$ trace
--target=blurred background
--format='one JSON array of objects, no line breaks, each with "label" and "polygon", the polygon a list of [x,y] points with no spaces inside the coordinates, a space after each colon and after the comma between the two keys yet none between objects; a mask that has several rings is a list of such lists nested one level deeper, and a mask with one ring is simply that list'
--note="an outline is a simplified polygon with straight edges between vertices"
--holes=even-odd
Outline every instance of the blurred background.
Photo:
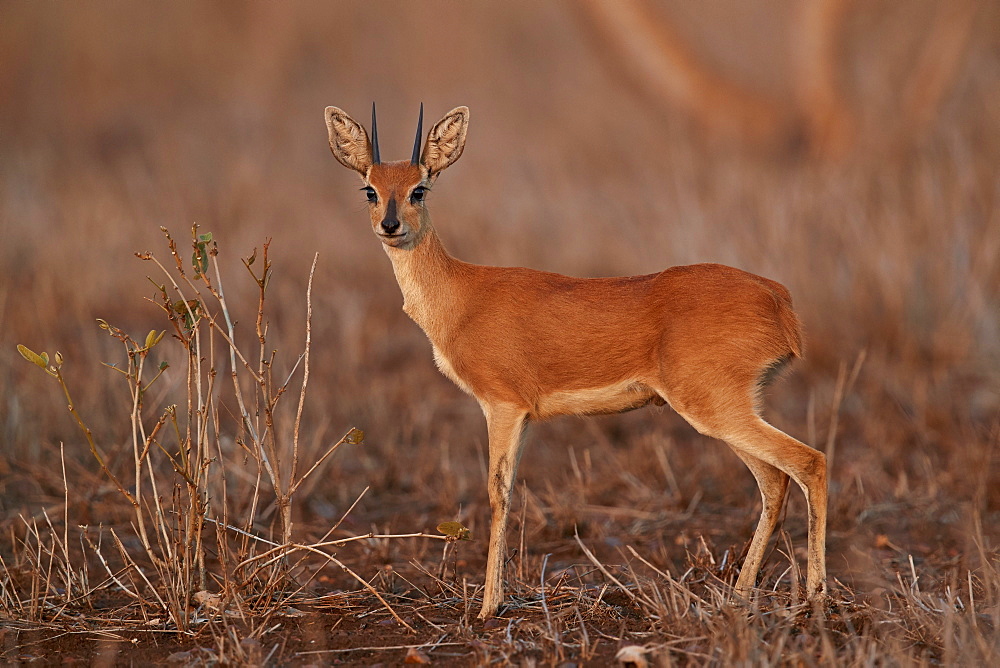
[{"label": "blurred background", "polygon": [[[217,239],[230,297],[249,337],[256,292],[238,260],[272,238],[271,337],[289,365],[301,345],[309,262],[317,251],[311,392],[304,419],[317,451],[355,425],[368,433],[367,445],[336,455],[311,493],[302,521],[328,525],[367,484],[373,489],[352,516],[357,525],[417,530],[457,516],[482,535],[488,514],[484,482],[485,428],[477,405],[436,372],[425,336],[405,317],[390,265],[370,231],[359,181],[330,156],[322,109],[336,104],[367,125],[371,101],[378,102],[381,153],[389,160],[408,157],[420,102],[431,123],[458,104],[471,107],[471,126],[464,156],[435,186],[430,206],[439,234],[455,256],[477,263],[526,266],[581,276],[636,274],[703,260],[726,263],[779,280],[790,288],[807,332],[807,358],[771,392],[770,415],[778,426],[822,449],[836,448],[831,479],[831,575],[863,579],[888,543],[922,556],[966,554],[969,523],[982,521],[987,537],[1000,538],[1000,44],[1000,4],[983,0],[688,2],[311,2],[45,3],[9,0],[0,6],[0,510],[6,519],[62,496],[57,443],[84,468],[93,466],[55,384],[16,355],[15,343],[65,354],[67,376],[102,443],[113,450],[128,433],[126,388],[101,364],[120,353],[94,320],[101,317],[137,336],[164,325],[136,250],[166,254],[160,225],[183,241],[195,221]],[[684,526],[677,511],[694,508],[691,532],[719,528],[719,542],[749,540],[758,502],[752,477],[721,444],[707,443],[670,412],[643,411],[599,420],[562,419],[536,427],[522,465],[519,518],[532,540],[561,540],[577,523],[594,537],[624,531],[669,545]],[[625,506],[649,510],[642,523],[579,508]],[[801,498],[795,490],[787,524],[804,548]]]}]

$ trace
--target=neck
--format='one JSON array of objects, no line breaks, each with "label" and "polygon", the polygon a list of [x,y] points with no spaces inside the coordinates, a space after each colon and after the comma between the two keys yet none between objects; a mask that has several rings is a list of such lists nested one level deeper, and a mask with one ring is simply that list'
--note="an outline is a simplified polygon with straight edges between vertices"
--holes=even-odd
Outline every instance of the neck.
[{"label": "neck", "polygon": [[394,272],[404,298],[404,310],[425,332],[433,342],[443,333],[445,314],[457,306],[455,299],[455,277],[458,261],[448,254],[428,220],[427,230],[416,245],[408,249],[383,246],[392,263]]}]

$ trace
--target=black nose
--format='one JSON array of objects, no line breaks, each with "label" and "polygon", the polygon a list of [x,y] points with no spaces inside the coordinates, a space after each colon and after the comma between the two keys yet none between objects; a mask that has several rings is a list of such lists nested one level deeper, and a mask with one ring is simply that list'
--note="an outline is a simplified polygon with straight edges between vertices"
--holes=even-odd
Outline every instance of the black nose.
[{"label": "black nose", "polygon": [[395,197],[390,197],[387,206],[384,217],[380,224],[383,234],[393,234],[399,229],[400,224],[397,218],[397,206]]}]

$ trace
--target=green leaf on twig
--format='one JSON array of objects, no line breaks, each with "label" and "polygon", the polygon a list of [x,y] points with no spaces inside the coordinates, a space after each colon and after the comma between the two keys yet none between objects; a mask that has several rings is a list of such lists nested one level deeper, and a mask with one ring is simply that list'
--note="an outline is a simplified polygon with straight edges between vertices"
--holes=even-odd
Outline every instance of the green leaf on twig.
[{"label": "green leaf on twig", "polygon": [[205,275],[208,269],[209,259],[210,253],[207,246],[214,241],[211,232],[196,235],[194,246],[195,248],[192,258],[192,263],[197,276]]},{"label": "green leaf on twig", "polygon": [[149,349],[155,346],[162,339],[165,334],[165,331],[160,331],[159,333],[155,330],[151,330],[146,337],[144,345],[144,349]]},{"label": "green leaf on twig", "polygon": [[189,331],[193,329],[195,325],[202,315],[201,306],[201,301],[196,300],[179,300],[173,303],[172,307],[175,312],[183,318],[184,324],[184,328]]},{"label": "green leaf on twig", "polygon": [[352,428],[347,434],[344,438],[344,442],[351,444],[360,444],[364,441],[365,433],[361,430],[356,428]]},{"label": "green leaf on twig", "polygon": [[472,541],[471,531],[459,522],[455,521],[449,521],[439,524],[436,528],[438,532],[446,536],[448,541],[460,541],[458,540]]},{"label": "green leaf on twig", "polygon": [[45,352],[38,354],[19,343],[17,347],[18,352],[28,361],[33,363],[43,369],[46,369],[48,364],[48,357]]},{"label": "green leaf on twig", "polygon": [[208,255],[206,251],[204,243],[199,242],[195,251],[192,257],[192,261],[193,267],[197,276],[202,276],[208,271]]}]

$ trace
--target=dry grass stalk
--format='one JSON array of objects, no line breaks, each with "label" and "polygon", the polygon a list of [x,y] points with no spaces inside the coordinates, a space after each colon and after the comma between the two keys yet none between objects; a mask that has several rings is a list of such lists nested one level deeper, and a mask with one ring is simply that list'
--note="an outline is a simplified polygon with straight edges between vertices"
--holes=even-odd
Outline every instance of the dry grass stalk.
[{"label": "dry grass stalk", "polygon": [[[172,339],[181,343],[183,403],[154,408],[146,405],[152,386],[167,377],[169,355],[150,372],[152,351],[164,338],[165,332],[152,331],[141,341],[101,319],[98,324],[125,347],[126,366],[106,365],[122,375],[129,391],[132,479],[126,483],[104,452],[73,402],[63,370],[64,357],[57,353],[50,364],[49,355],[18,347],[23,357],[41,367],[56,380],[99,468],[131,510],[141,555],[129,548],[113,527],[109,531],[121,566],[113,566],[102,550],[100,532],[96,544],[85,527],[80,537],[107,575],[101,586],[112,584],[136,603],[146,620],[149,606],[167,615],[170,627],[189,633],[205,605],[209,576],[219,585],[226,600],[247,617],[251,600],[266,603],[252,614],[266,617],[288,598],[290,559],[297,551],[318,556],[349,573],[396,615],[376,590],[326,549],[361,539],[415,537],[448,538],[420,533],[400,535],[366,535],[308,544],[293,543],[291,511],[294,494],[343,443],[360,444],[364,434],[354,428],[325,450],[302,473],[298,473],[300,430],[306,397],[311,342],[312,286],[318,257],[312,259],[306,292],[306,335],[304,348],[281,383],[275,382],[276,352],[267,349],[266,292],[272,274],[267,242],[263,247],[260,274],[254,272],[257,251],[243,262],[258,290],[255,326],[258,356],[254,366],[238,345],[235,324],[223,289],[216,242],[192,227],[192,269],[186,266],[176,241],[164,230],[173,264],[170,270],[150,252],[136,254],[159,267],[167,283],[156,285],[157,302],[172,327]],[[29,574],[27,597],[11,587],[14,576],[0,557],[7,576],[0,594],[6,608],[37,622],[59,618],[67,607],[88,596],[86,566],[77,572],[69,549],[70,491],[63,465],[64,504],[61,536],[44,510],[44,528],[32,520],[24,520],[26,535],[21,541],[24,571]],[[264,481],[269,485],[279,524],[280,543],[259,536],[255,532]],[[297,406],[287,435],[278,406],[298,369],[303,370]],[[228,358],[231,395],[239,408],[234,425],[227,425],[223,388],[216,384],[217,364]],[[241,451],[258,465],[252,484],[232,487],[232,467]],[[250,656],[229,629],[218,636],[217,655],[246,660]],[[204,540],[206,524],[217,526],[215,551],[219,562],[211,565]],[[217,517],[246,516],[240,528]],[[61,606],[52,601],[57,579],[62,587]],[[231,438],[241,449],[226,447]],[[147,576],[145,563],[154,569]]]}]

